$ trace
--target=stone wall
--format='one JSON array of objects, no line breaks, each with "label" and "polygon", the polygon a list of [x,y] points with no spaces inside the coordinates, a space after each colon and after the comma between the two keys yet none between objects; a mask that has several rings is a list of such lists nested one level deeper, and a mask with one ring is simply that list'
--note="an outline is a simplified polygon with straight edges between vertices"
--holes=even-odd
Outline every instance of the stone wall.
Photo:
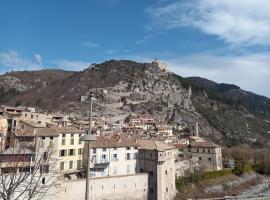
[{"label": "stone wall", "polygon": [[[125,199],[134,200],[147,200],[148,196],[148,174],[144,173],[139,174],[126,176],[114,176],[98,178],[90,178],[90,200],[98,200],[100,199],[105,200],[127,200]],[[64,182],[61,186],[61,191],[56,193],[58,194],[49,198],[48,197],[44,200],[83,200],[85,197],[85,179],[78,180]]]}]

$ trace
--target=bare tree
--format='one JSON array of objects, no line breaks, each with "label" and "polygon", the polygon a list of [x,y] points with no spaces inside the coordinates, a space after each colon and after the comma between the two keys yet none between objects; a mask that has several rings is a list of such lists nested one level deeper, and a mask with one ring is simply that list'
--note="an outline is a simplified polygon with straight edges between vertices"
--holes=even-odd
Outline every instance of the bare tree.
[{"label": "bare tree", "polygon": [[7,200],[32,200],[43,199],[47,196],[54,195],[59,182],[63,176],[58,172],[57,165],[57,160],[53,150],[51,149],[39,150],[38,152],[27,148],[21,148],[19,149],[8,149],[0,154],[0,199]]}]

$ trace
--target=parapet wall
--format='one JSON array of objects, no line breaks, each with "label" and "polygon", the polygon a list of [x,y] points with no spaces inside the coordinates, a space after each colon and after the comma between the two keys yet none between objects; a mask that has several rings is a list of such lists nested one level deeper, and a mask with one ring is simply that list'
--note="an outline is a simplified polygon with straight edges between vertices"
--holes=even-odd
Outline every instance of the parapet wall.
[{"label": "parapet wall", "polygon": [[[90,199],[93,200],[105,199],[116,200],[127,200],[125,199],[134,200],[148,200],[148,174],[143,173],[139,174],[120,176],[115,176],[96,178],[90,178]],[[79,179],[81,180],[67,181],[61,184],[61,191],[56,194],[58,195],[45,199],[50,200],[80,200],[85,198],[85,179]]]}]

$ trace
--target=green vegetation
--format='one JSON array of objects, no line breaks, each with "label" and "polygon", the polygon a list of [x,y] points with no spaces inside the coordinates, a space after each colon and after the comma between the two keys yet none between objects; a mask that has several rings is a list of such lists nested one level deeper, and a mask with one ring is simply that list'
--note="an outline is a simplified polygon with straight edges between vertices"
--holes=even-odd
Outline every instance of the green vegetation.
[{"label": "green vegetation", "polygon": [[205,91],[209,99],[219,101],[225,103],[229,105],[240,105],[241,101],[239,100],[232,99],[224,96],[205,87],[194,84],[192,80],[187,79],[175,74],[173,74],[174,78],[175,78],[180,81],[181,85],[186,89],[188,90],[191,86],[192,92],[193,94],[198,95]]},{"label": "green vegetation", "polygon": [[179,191],[183,191],[187,190],[187,187],[191,186],[191,184],[206,180],[213,179],[220,177],[227,176],[232,174],[232,170],[228,169],[222,169],[224,170],[216,171],[211,171],[205,172],[201,174],[196,174],[196,173],[192,175],[187,177],[183,177],[176,179],[176,186]]},{"label": "green vegetation", "polygon": [[5,90],[2,86],[0,89],[0,103],[4,103],[8,102],[11,98],[19,94],[19,92],[12,88],[12,89]]}]

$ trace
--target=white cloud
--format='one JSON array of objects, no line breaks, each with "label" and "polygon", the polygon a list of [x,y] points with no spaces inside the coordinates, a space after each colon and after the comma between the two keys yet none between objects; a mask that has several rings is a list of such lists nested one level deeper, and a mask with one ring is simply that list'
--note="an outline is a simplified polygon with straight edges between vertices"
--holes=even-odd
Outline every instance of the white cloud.
[{"label": "white cloud", "polygon": [[34,54],[34,57],[37,63],[42,64],[42,56],[39,54]]},{"label": "white cloud", "polygon": [[90,66],[90,63],[88,62],[80,61],[64,60],[56,60],[51,62],[56,68],[59,68],[65,70],[79,71],[84,69]]},{"label": "white cloud", "polygon": [[146,8],[146,12],[151,18],[152,27],[157,27],[168,30],[185,26],[191,26],[207,34],[214,35],[228,43],[235,45],[270,45],[270,0],[201,0],[169,0],[167,1],[163,1],[155,6]]},{"label": "white cloud", "polygon": [[170,65],[171,71],[183,76],[198,76],[210,79],[220,83],[230,83],[235,84],[241,87],[242,89],[247,90],[252,92],[270,97],[270,91],[268,87],[270,84],[270,53],[257,53],[259,54],[254,54],[238,56],[217,56],[209,54],[201,54],[193,55],[186,57],[181,57],[176,60],[172,60],[168,61]]},{"label": "white cloud", "polygon": [[99,44],[91,41],[87,41],[89,42],[82,43],[82,45],[90,48],[95,48],[99,47]]},{"label": "white cloud", "polygon": [[[34,70],[41,69],[43,68],[41,64],[35,60],[28,59],[21,56],[17,51],[11,50],[7,52],[0,52],[0,73],[13,70],[15,71],[24,70]],[[34,57],[36,57],[35,55]]]},{"label": "white cloud", "polygon": [[108,54],[116,54],[118,52],[116,50],[110,49],[108,50],[106,50],[105,53]]}]

